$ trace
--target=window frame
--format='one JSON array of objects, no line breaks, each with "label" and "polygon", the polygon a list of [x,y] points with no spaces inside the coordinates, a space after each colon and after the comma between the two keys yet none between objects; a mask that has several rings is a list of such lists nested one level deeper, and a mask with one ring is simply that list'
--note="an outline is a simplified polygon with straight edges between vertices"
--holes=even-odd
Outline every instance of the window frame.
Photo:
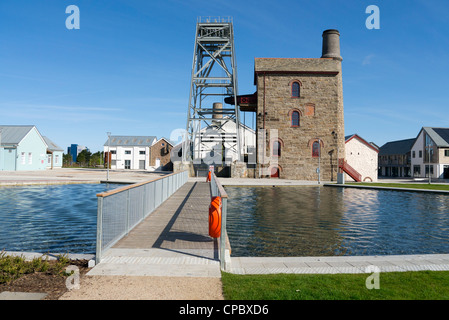
[{"label": "window frame", "polygon": [[[317,140],[316,140],[312,142],[312,147],[311,145],[312,151],[311,149],[312,153],[312,157],[315,158],[316,158],[320,157],[321,151],[321,145],[319,141]],[[314,151],[316,143],[318,145],[317,152]]]},{"label": "window frame", "polygon": [[[291,127],[300,127],[301,115],[299,111],[298,110],[294,110],[291,112],[290,123],[291,123]],[[294,123],[294,115],[297,114],[297,123],[298,124]]]},{"label": "window frame", "polygon": [[[301,85],[300,81],[295,80],[293,81],[292,81],[290,85],[291,97],[294,98],[300,98],[301,96]],[[294,86],[296,87],[297,85],[297,96],[296,93],[294,91]],[[296,88],[295,90],[296,92]]]},{"label": "window frame", "polygon": [[[281,141],[277,139],[272,142],[272,146],[271,155],[275,157],[281,157],[282,151],[282,145]],[[277,145],[277,151],[275,154],[276,148],[275,150],[275,145]]]}]

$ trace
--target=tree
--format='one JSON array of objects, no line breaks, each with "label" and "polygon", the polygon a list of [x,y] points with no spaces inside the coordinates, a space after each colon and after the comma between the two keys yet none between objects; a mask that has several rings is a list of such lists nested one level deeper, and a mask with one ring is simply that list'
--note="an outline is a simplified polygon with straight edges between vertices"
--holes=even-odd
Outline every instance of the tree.
[{"label": "tree", "polygon": [[66,167],[71,165],[72,160],[72,156],[69,154],[63,154],[63,166],[65,166]]},{"label": "tree", "polygon": [[91,160],[92,153],[90,152],[86,149],[84,149],[78,154],[77,159],[77,164],[78,162],[80,166],[88,166],[89,164],[90,158]]},{"label": "tree", "polygon": [[103,160],[103,153],[102,151],[98,151],[91,156],[89,165],[94,167],[98,165],[101,165]]}]

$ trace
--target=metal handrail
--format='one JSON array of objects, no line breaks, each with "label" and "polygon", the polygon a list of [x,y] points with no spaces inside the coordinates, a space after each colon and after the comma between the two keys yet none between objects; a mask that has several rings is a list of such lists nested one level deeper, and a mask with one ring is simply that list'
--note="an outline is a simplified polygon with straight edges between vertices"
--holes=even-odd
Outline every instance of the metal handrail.
[{"label": "metal handrail", "polygon": [[175,173],[156,178],[149,181],[142,182],[105,192],[97,194],[98,203],[97,212],[97,230],[96,253],[96,263],[99,263],[104,252],[110,248],[128,233],[183,185],[188,181],[188,170],[183,172]]},{"label": "metal handrail", "polygon": [[230,16],[225,17],[217,16],[200,16],[198,17],[197,18],[197,23],[231,23],[233,22],[233,18]]}]

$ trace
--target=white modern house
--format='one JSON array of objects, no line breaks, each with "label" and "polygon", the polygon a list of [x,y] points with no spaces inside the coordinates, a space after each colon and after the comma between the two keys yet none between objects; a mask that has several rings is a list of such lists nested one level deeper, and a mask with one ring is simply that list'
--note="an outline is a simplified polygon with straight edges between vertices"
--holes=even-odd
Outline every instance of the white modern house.
[{"label": "white modern house", "polygon": [[[360,181],[376,182],[378,175],[378,157],[379,149],[373,144],[368,142],[357,134],[353,134],[345,137],[345,158],[347,163],[361,175]],[[346,173],[345,176],[345,181],[353,181],[353,178]]]},{"label": "white modern house", "polygon": [[449,179],[449,128],[427,127],[422,127],[411,149],[411,162],[412,174],[414,178],[429,178],[429,172],[431,178]]},{"label": "white modern house", "polygon": [[111,169],[131,169],[150,170],[150,148],[156,141],[156,136],[110,136],[104,145],[104,151],[107,160],[108,153],[110,153]]}]

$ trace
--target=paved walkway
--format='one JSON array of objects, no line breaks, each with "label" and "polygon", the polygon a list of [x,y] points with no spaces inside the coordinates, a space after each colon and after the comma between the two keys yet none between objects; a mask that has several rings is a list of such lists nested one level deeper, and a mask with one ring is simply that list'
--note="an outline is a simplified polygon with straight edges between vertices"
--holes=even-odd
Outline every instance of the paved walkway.
[{"label": "paved walkway", "polygon": [[449,254],[427,254],[425,255],[402,255],[380,256],[346,256],[324,257],[265,257],[261,258],[253,257],[232,257],[230,273],[239,274],[264,274],[279,273],[302,274],[325,274],[348,273],[372,273],[374,269],[367,267],[372,266],[377,267],[376,271],[381,272],[425,271],[423,270],[438,271],[445,271],[449,270]]}]

